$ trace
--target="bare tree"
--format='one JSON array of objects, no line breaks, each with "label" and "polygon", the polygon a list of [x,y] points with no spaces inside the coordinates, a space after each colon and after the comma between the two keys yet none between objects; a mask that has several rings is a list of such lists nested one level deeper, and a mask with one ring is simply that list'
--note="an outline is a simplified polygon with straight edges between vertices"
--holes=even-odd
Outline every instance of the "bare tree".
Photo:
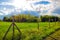
[{"label": "bare tree", "polygon": [[40,23],[41,20],[40,19],[40,7],[38,8],[34,8],[31,4],[31,6],[35,12],[36,11],[38,14],[39,12],[39,16],[37,17],[39,17],[37,22],[38,26],[37,28],[39,31]]}]

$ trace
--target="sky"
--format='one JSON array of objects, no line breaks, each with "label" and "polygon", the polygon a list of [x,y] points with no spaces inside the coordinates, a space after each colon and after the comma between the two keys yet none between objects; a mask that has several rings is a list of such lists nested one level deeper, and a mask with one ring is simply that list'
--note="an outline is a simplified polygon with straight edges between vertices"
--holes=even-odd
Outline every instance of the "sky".
[{"label": "sky", "polygon": [[30,13],[32,15],[38,15],[36,16],[43,15],[51,15],[60,16],[60,0],[0,0],[0,18],[2,18],[4,16],[9,15],[7,16],[12,15],[13,15],[25,13],[25,14]]}]

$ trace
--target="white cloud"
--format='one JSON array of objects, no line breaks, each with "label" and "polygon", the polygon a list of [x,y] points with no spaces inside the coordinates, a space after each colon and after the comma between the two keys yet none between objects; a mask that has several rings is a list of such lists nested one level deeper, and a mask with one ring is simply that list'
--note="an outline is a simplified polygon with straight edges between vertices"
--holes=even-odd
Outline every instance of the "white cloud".
[{"label": "white cloud", "polygon": [[[14,1],[7,3],[9,2],[2,2],[0,5],[12,5],[16,8],[14,9],[8,9],[4,8],[4,10],[2,10],[5,14],[6,12],[6,15],[10,13],[14,10],[18,12],[22,11],[19,9],[26,10],[33,10],[37,8],[39,9],[40,7],[40,11],[43,12],[43,10],[48,10],[48,12],[46,13],[41,14],[44,15],[51,15],[52,13],[51,12],[56,8],[54,7],[58,5],[59,7],[60,5],[59,4],[60,2],[53,0],[45,0],[43,1],[47,1],[52,2],[48,5],[45,5],[41,4],[37,5],[33,5],[33,3],[38,2],[43,0],[13,0]],[[32,5],[34,8],[34,9],[31,7],[31,3]],[[56,5],[55,3],[56,1]]]},{"label": "white cloud", "polygon": [[0,15],[4,15],[4,14],[0,12]]},{"label": "white cloud", "polygon": [[[37,10],[40,10],[41,11],[40,15],[52,15],[52,13],[51,13],[55,6],[54,5],[53,1],[51,0],[46,0],[44,1],[49,1],[51,3],[47,5],[41,4],[37,5],[37,6],[32,4],[32,5],[34,9],[35,11],[37,7]],[[47,10],[47,13],[43,13],[45,12],[42,10]]]},{"label": "white cloud", "polygon": [[0,4],[1,5],[12,5],[11,2],[3,2],[1,3]]},{"label": "white cloud", "polygon": [[14,11],[13,9],[8,9],[4,8],[4,10],[0,10],[2,13],[0,15],[2,14],[6,15],[10,14],[13,10]]}]

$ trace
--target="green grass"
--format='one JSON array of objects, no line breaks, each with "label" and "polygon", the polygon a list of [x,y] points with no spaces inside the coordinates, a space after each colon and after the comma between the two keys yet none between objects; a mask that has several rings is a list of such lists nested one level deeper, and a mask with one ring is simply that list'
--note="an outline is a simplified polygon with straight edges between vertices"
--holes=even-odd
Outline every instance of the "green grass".
[{"label": "green grass", "polygon": [[[56,32],[52,34],[47,37],[46,36],[46,40],[53,40],[53,38],[57,40],[60,40],[60,30],[56,31]],[[51,37],[52,37],[52,38],[51,39]]]},{"label": "green grass", "polygon": [[[40,28],[38,32],[37,26],[38,28],[38,24],[36,23],[16,23],[16,24],[20,30],[21,30],[22,34],[21,40],[42,40],[44,36],[51,34],[50,33],[55,31],[56,29],[60,28],[60,23],[58,22],[56,22],[56,26],[54,22],[51,22],[50,24],[50,28],[48,24],[50,23],[47,22],[40,22],[39,25],[40,23]],[[0,22],[0,40],[2,40],[3,37],[8,28],[11,24],[11,22]],[[9,40],[11,40],[12,34],[12,26],[6,38]],[[16,28],[15,29],[15,40],[17,40],[18,36],[18,32]]]}]

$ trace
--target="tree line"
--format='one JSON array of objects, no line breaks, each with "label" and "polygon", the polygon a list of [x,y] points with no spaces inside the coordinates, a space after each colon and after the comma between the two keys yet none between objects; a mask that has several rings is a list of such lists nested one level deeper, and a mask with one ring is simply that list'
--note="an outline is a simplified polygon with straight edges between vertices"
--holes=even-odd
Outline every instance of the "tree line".
[{"label": "tree line", "polygon": [[[14,21],[17,22],[36,22],[41,21],[42,22],[46,22],[50,21],[51,22],[60,21],[60,17],[54,16],[50,16],[46,15],[44,16],[40,16],[40,19],[38,16],[34,16],[29,14],[25,15],[27,14],[18,14],[20,15],[15,15],[14,17]],[[12,16],[8,17],[6,15],[3,19],[3,21],[10,22],[12,22],[12,18],[13,20]]]}]

